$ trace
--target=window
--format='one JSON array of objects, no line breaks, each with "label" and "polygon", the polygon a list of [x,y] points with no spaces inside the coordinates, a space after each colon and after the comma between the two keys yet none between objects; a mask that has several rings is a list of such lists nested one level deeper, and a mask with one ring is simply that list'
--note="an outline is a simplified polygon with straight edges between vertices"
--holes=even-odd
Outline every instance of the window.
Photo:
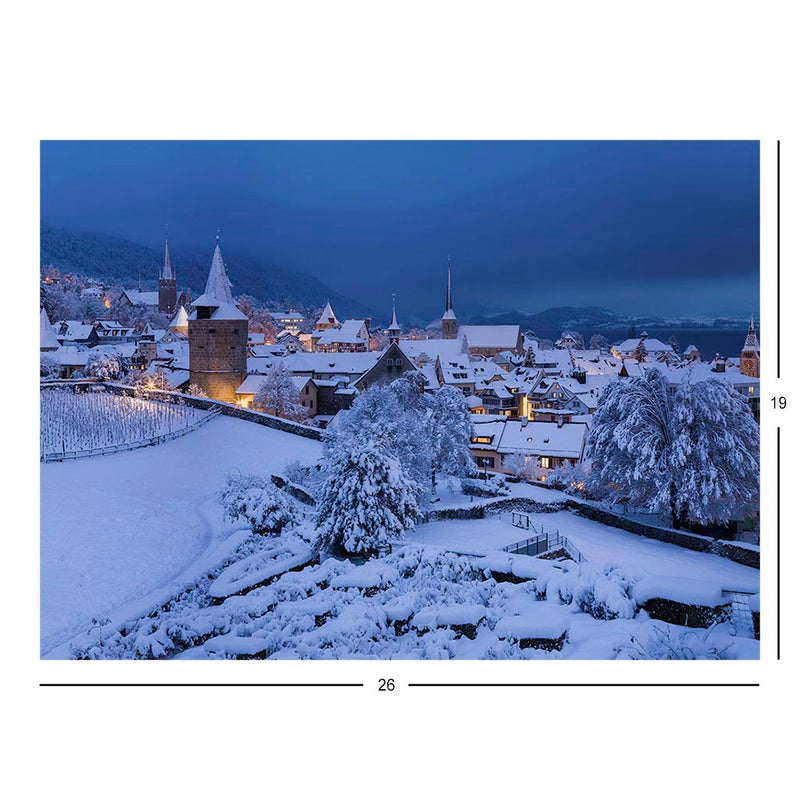
[{"label": "window", "polygon": [[476,436],[472,438],[472,443],[477,443],[490,444],[492,440],[492,436]]},{"label": "window", "polygon": [[487,468],[494,468],[495,464],[495,458],[487,456],[481,456],[476,459],[477,466]]},{"label": "window", "polygon": [[748,394],[753,395],[754,393],[754,387],[752,386],[748,386]]},{"label": "window", "polygon": [[549,457],[541,457],[540,461],[541,463],[541,467],[545,469],[550,469],[551,467],[551,458]]},{"label": "window", "polygon": [[208,330],[209,334],[214,334],[216,333],[216,329],[214,328],[209,328]]}]

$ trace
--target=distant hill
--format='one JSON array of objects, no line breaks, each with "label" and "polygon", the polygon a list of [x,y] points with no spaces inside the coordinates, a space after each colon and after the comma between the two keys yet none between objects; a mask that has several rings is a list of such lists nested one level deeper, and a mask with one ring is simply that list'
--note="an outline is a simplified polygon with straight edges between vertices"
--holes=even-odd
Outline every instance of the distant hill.
[{"label": "distant hill", "polygon": [[467,321],[471,324],[509,324],[520,325],[523,330],[577,328],[581,329],[602,327],[622,323],[623,319],[610,310],[600,307],[556,307],[534,314],[526,314],[513,311],[473,317]]},{"label": "distant hill", "polygon": [[[141,279],[142,288],[156,289],[159,269],[163,263],[163,252],[125,239],[102,233],[70,231],[41,223],[40,258],[42,267],[52,264],[62,271],[87,275],[106,282],[136,287]],[[246,293],[264,301],[287,305],[298,304],[310,307],[322,307],[328,299],[339,318],[370,316],[370,311],[366,306],[333,290],[313,276],[241,257],[226,249],[224,254],[235,295]],[[205,260],[197,253],[183,254],[171,248],[171,260],[177,275],[179,288],[189,288],[196,297],[204,290],[212,254],[210,250]]]}]

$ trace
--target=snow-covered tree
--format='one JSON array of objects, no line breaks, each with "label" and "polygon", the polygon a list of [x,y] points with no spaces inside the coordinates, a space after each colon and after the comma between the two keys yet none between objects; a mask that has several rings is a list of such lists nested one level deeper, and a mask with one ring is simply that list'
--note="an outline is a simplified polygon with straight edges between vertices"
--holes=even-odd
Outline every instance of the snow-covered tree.
[{"label": "snow-covered tree", "polygon": [[644,340],[640,340],[636,347],[634,348],[633,355],[637,362],[641,363],[646,361],[648,353]]},{"label": "snow-covered tree", "polygon": [[513,453],[506,456],[503,461],[503,464],[514,477],[525,481],[534,480],[537,476],[539,471],[536,463],[536,459],[519,453]]},{"label": "snow-covered tree", "polygon": [[226,476],[226,483],[218,496],[228,518],[233,521],[242,520],[248,523],[256,534],[278,534],[286,527],[297,523],[300,519],[300,515],[294,502],[286,493],[281,490],[269,479],[254,475],[233,473]]},{"label": "snow-covered tree", "polygon": [[610,346],[608,339],[604,336],[599,334],[595,334],[590,338],[589,348],[592,350],[608,351]]},{"label": "snow-covered tree", "polygon": [[749,510],[756,504],[758,492],[760,432],[746,400],[727,382],[712,379],[692,384],[683,384],[678,388],[675,400],[675,431],[674,450],[681,476],[677,500],[681,520],[691,519],[703,524],[728,521],[744,510]]},{"label": "snow-covered tree", "polygon": [[599,400],[587,446],[587,455],[593,459],[592,483],[614,488],[634,505],[655,513],[668,512],[675,528],[685,527],[691,520],[704,523],[729,521],[733,512],[747,505],[758,492],[758,428],[743,398],[728,384],[714,380],[681,385],[675,393],[670,393],[668,381],[657,369],[647,369],[644,376],[614,381],[607,386]]},{"label": "snow-covered tree", "polygon": [[94,351],[88,358],[84,371],[85,375],[102,379],[117,380],[123,373],[123,369],[121,356],[115,351]]},{"label": "snow-covered tree", "polygon": [[282,361],[278,360],[274,364],[265,378],[254,397],[253,405],[255,409],[279,417],[295,421],[305,421],[308,416],[307,410],[300,402],[299,392],[289,369]]},{"label": "snow-covered tree", "polygon": [[437,472],[454,477],[466,477],[476,474],[477,470],[470,449],[473,427],[465,396],[454,387],[445,385],[433,394],[428,417],[426,443],[430,450],[432,483],[435,489]]},{"label": "snow-covered tree", "polygon": [[127,383],[135,387],[137,395],[145,395],[150,391],[173,391],[172,387],[161,368],[151,371],[134,370],[130,372],[127,378]]},{"label": "snow-covered tree", "polygon": [[679,344],[675,336],[672,334],[669,338],[668,343],[672,349],[677,355],[681,353]]},{"label": "snow-covered tree", "polygon": [[59,377],[61,366],[59,362],[50,356],[43,354],[40,357],[40,377],[44,379],[53,379]]},{"label": "snow-covered tree", "polygon": [[420,514],[417,487],[404,469],[400,461],[377,442],[360,441],[354,437],[333,437],[326,442],[325,465],[326,479],[317,508],[318,549],[326,552],[355,554],[369,556],[405,531],[413,527]]},{"label": "snow-covered tree", "polygon": [[190,383],[186,391],[187,394],[193,396],[201,398],[207,398],[208,396],[206,392],[199,386],[195,383]]},{"label": "snow-covered tree", "polygon": [[528,347],[525,355],[524,366],[527,368],[531,368],[535,367],[536,359],[535,352],[532,347]]}]

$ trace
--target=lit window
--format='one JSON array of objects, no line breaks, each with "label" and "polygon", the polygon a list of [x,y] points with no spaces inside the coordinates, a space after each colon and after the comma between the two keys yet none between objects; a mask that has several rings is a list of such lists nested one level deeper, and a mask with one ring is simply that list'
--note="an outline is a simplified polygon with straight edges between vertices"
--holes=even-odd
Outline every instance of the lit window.
[{"label": "lit window", "polygon": [[549,469],[551,466],[551,461],[550,457],[541,457],[541,467],[545,469]]},{"label": "lit window", "polygon": [[749,386],[748,389],[748,394],[753,395],[754,393],[754,388],[753,386]]}]

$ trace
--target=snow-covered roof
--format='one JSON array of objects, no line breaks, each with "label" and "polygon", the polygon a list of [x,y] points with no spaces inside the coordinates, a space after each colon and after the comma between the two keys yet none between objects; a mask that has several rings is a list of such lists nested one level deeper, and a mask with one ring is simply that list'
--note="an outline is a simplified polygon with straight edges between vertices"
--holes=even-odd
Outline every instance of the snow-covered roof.
[{"label": "snow-covered roof", "polygon": [[405,339],[403,342],[403,350],[409,357],[414,360],[418,359],[422,356],[427,356],[432,362],[438,357],[444,360],[445,358],[452,359],[462,356],[462,344],[460,340],[456,339]]},{"label": "snow-covered roof", "polygon": [[529,422],[514,420],[509,420],[504,423],[501,437],[497,448],[498,452],[505,453],[517,452],[548,456],[578,458],[582,456],[585,440],[588,430],[584,423],[565,423],[560,426],[556,423],[544,422]]},{"label": "snow-covered roof", "polygon": [[520,330],[519,325],[467,325],[460,327],[458,332],[459,338],[466,338],[469,346],[473,348],[494,348],[515,350],[518,345]]},{"label": "snow-covered roof", "polygon": [[332,309],[329,301],[328,300],[316,324],[332,324],[337,325],[339,324]]},{"label": "snow-covered roof", "polygon": [[316,353],[299,352],[286,356],[286,365],[295,374],[308,372],[356,376],[361,375],[374,365],[380,357],[382,353],[375,352],[353,353]]},{"label": "snow-covered roof", "polygon": [[170,328],[178,328],[187,327],[189,318],[185,308],[182,304],[177,311],[170,324]]},{"label": "snow-covered roof", "polygon": [[322,332],[318,340],[318,345],[351,344],[366,344],[369,338],[365,320],[361,319],[348,319],[342,324],[340,328],[329,328]]},{"label": "snow-covered roof", "polygon": [[158,291],[145,291],[145,292],[129,289],[124,291],[124,293],[128,300],[135,305],[158,306],[159,300],[159,296]]},{"label": "snow-covered roof", "polygon": [[648,337],[644,339],[640,338],[630,338],[625,340],[618,345],[614,345],[614,350],[623,353],[632,353],[642,341],[648,353],[655,353],[667,351],[675,352],[671,346],[657,339]]},{"label": "snow-covered roof", "polygon": [[54,350],[58,348],[59,344],[44,307],[42,307],[40,315],[40,348],[45,349]]},{"label": "snow-covered roof", "polygon": [[[87,340],[94,330],[92,325],[73,320],[65,320],[57,322],[52,326],[57,339],[68,341],[82,341]],[[63,333],[62,328],[66,326]]]},{"label": "snow-covered roof", "polygon": [[456,315],[452,309],[447,309],[442,316],[442,320],[447,320],[456,319]]},{"label": "snow-covered roof", "polygon": [[90,355],[91,351],[87,349],[82,349],[72,346],[63,346],[51,354],[51,357],[63,366],[85,366]]}]

